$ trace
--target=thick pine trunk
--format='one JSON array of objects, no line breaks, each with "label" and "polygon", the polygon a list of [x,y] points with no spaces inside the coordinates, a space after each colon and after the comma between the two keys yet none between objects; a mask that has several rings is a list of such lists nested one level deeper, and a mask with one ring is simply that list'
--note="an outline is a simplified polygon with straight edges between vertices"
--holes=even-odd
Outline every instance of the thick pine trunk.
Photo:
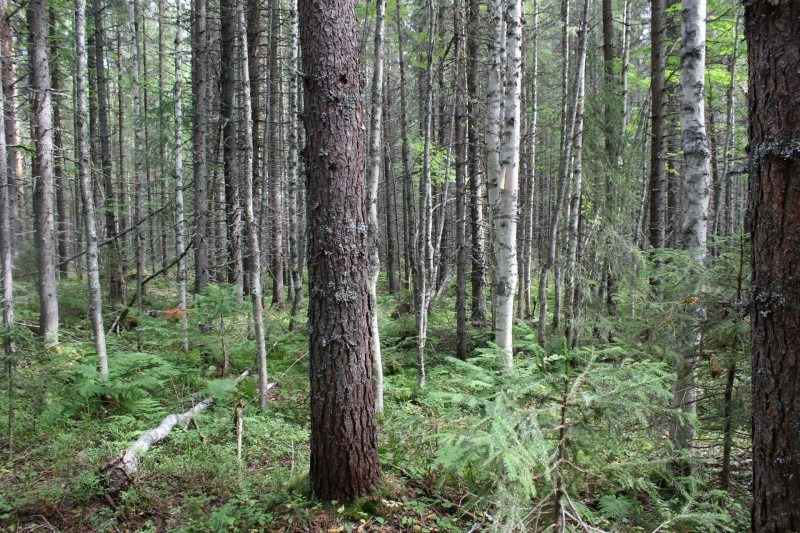
[{"label": "thick pine trunk", "polygon": [[752,258],[751,313],[753,356],[753,489],[752,530],[756,532],[777,532],[800,531],[800,389],[800,284],[797,279],[800,268],[800,210],[800,188],[796,185],[800,171],[800,96],[797,74],[800,69],[800,23],[800,4],[796,1],[750,2],[745,4],[745,33],[747,37],[749,72],[750,220],[752,224]]},{"label": "thick pine trunk", "polygon": [[367,287],[367,249],[366,214],[364,205],[365,167],[364,102],[356,24],[356,2],[352,0],[302,0],[299,5],[304,80],[305,122],[307,138],[306,157],[309,216],[308,266],[310,287],[309,318],[310,329],[311,441],[310,479],[313,493],[320,499],[345,501],[370,492],[380,477],[372,384],[371,335],[369,325],[374,309]]}]

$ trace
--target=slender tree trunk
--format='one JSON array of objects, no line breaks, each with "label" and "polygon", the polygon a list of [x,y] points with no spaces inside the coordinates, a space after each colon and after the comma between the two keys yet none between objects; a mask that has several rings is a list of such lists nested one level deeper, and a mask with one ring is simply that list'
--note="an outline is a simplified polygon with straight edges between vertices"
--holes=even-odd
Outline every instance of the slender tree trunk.
[{"label": "slender tree trunk", "polygon": [[270,110],[269,136],[270,164],[269,176],[270,184],[272,251],[272,272],[273,284],[272,303],[279,309],[283,309],[285,305],[283,268],[284,268],[282,206],[282,187],[280,123],[282,119],[281,112],[281,68],[278,56],[278,44],[281,34],[280,7],[279,0],[271,0],[271,28],[269,100]]},{"label": "slender tree trunk", "polygon": [[88,128],[88,98],[87,81],[89,76],[88,67],[88,57],[86,45],[86,0],[76,0],[75,5],[76,111],[76,149],[78,176],[83,204],[83,210],[87,247],[86,255],[89,301],[89,313],[94,336],[94,344],[97,358],[98,370],[101,378],[108,378],[108,362],[102,312],[102,291],[100,281],[98,239],[95,216],[93,183],[90,170],[90,140]]},{"label": "slender tree trunk", "polygon": [[464,9],[461,0],[455,0],[453,8],[454,17],[455,61],[455,123],[454,128],[456,161],[455,165],[456,197],[456,315],[457,322],[456,327],[457,338],[456,355],[459,359],[466,360],[468,353],[467,307],[467,275],[468,245],[466,239],[466,226],[467,190],[466,185],[467,145],[465,120],[467,113],[465,102],[465,89],[463,80],[464,64],[463,55],[464,25]]},{"label": "slender tree trunk", "polygon": [[[119,207],[115,194],[112,173],[111,142],[109,125],[108,98],[108,84],[106,72],[106,38],[103,13],[104,7],[101,0],[92,0],[91,7],[94,23],[94,60],[96,83],[97,113],[100,159],[99,159],[103,190],[105,197],[105,233],[106,239],[120,232],[117,216]],[[122,264],[122,254],[120,243],[115,241],[109,245],[107,262],[109,276],[109,299],[115,303],[125,303],[125,282]],[[122,166],[120,162],[120,175],[122,172]]]},{"label": "slender tree trunk", "polygon": [[418,226],[416,242],[414,277],[414,297],[418,343],[418,387],[424,388],[426,381],[426,371],[425,352],[427,337],[427,326],[430,300],[436,278],[433,239],[433,205],[431,171],[431,153],[433,110],[433,58],[435,43],[436,13],[433,0],[428,0],[428,43],[424,93],[423,133],[422,174],[419,187]]},{"label": "slender tree trunk", "polygon": [[[4,104],[2,110],[5,122],[3,131],[6,148],[6,157],[0,162],[7,165],[6,179],[10,188],[8,208],[11,222],[10,246],[12,257],[16,252],[16,232],[23,229],[22,222],[18,217],[18,206],[22,206],[22,195],[17,186],[22,175],[22,155],[20,149],[20,136],[19,123],[16,104],[17,100],[17,81],[16,64],[12,47],[12,29],[10,16],[7,14],[0,19],[0,78],[2,82],[2,91],[4,95]],[[5,12],[7,8],[8,0],[0,0],[0,8]]]},{"label": "slender tree trunk", "polygon": [[35,179],[33,207],[37,265],[38,269],[37,280],[40,307],[39,312],[40,334],[44,340],[45,347],[52,347],[58,345],[59,313],[57,296],[54,236],[54,205],[53,192],[54,180],[52,92],[50,81],[50,69],[47,51],[47,25],[46,2],[42,0],[34,0],[28,3],[27,12],[30,46],[30,85],[33,92],[33,127],[36,146],[33,173]]},{"label": "slender tree trunk", "polygon": [[408,111],[406,81],[406,73],[404,57],[402,11],[401,2],[397,0],[396,5],[396,13],[398,48],[398,64],[400,79],[400,88],[401,157],[403,168],[403,187],[405,251],[405,275],[407,282],[412,283],[413,271],[416,267],[416,227],[413,197],[413,182],[408,129]]},{"label": "slender tree trunk", "polygon": [[[12,356],[16,351],[15,341],[11,331],[14,321],[15,305],[13,287],[13,243],[12,232],[13,220],[12,216],[15,199],[12,194],[14,190],[7,174],[11,169],[11,165],[5,163],[14,161],[8,157],[7,146],[8,135],[1,135],[0,140],[0,273],[2,277],[2,303],[3,325],[6,330],[6,337],[4,343],[4,350],[7,357],[7,366],[9,381],[9,449],[13,451],[13,360]],[[6,25],[7,17],[7,5],[6,0],[0,0],[0,24]],[[6,91],[0,89],[0,110],[6,109]],[[0,112],[0,131],[6,132],[6,112]],[[5,40],[2,48],[5,52]],[[3,31],[3,36],[8,35]]]},{"label": "slender tree trunk", "polygon": [[726,94],[726,132],[723,149],[723,167],[722,178],[725,190],[725,217],[716,223],[723,226],[721,235],[730,235],[734,232],[733,221],[734,208],[733,203],[733,187],[730,164],[731,160],[730,153],[733,145],[735,129],[735,114],[736,66],[739,49],[739,40],[740,20],[737,12],[737,17],[734,35],[734,47],[729,67],[730,73],[730,79]]},{"label": "slender tree trunk", "polygon": [[378,211],[378,186],[380,181],[382,129],[384,57],[383,53],[385,26],[385,0],[377,0],[375,19],[374,56],[371,102],[369,152],[369,165],[366,187],[367,227],[368,235],[368,286],[373,312],[369,319],[370,321],[373,363],[373,392],[376,413],[383,414],[383,372],[377,310],[377,282],[380,271]]},{"label": "slender tree trunk", "polygon": [[309,267],[310,295],[311,455],[310,479],[313,493],[324,500],[346,501],[368,493],[380,478],[372,382],[371,331],[368,318],[374,311],[367,287],[368,263],[364,187],[365,143],[362,87],[358,48],[355,0],[326,0],[322,2],[302,0],[299,4],[304,80],[305,120],[308,143],[305,150],[309,212]]},{"label": "slender tree trunk", "polygon": [[175,18],[176,22],[174,66],[175,79],[174,84],[174,143],[175,215],[175,248],[178,259],[176,278],[179,316],[183,336],[182,341],[182,347],[185,352],[189,350],[186,282],[187,278],[187,272],[186,261],[182,254],[185,248],[186,228],[184,201],[183,161],[183,108],[182,104],[183,92],[182,56],[183,36],[181,3],[177,1]]},{"label": "slender tree trunk", "polygon": [[393,164],[394,160],[393,135],[392,137],[391,104],[392,94],[390,82],[391,78],[387,73],[385,77],[385,88],[383,98],[383,130],[384,134],[383,153],[385,190],[386,224],[387,275],[389,287],[389,292],[394,294],[400,290],[400,281],[398,277],[398,260],[397,215],[396,182]]},{"label": "slender tree trunk", "polygon": [[305,234],[303,193],[299,177],[299,134],[297,120],[299,113],[299,91],[297,71],[299,67],[298,61],[299,39],[297,0],[292,0],[292,8],[290,12],[291,32],[289,72],[288,149],[288,188],[289,196],[288,200],[290,227],[289,235],[290,241],[290,266],[293,288],[291,313],[293,317],[298,313],[303,301],[303,271]]},{"label": "slender tree trunk", "polygon": [[[139,41],[138,6],[138,0],[133,0],[129,3],[130,33],[131,40],[130,45],[132,64],[132,81],[134,125],[134,202],[133,221],[137,224],[134,247],[136,267],[136,307],[140,317],[143,311],[144,282],[146,264],[146,240],[149,226],[149,222],[144,219],[145,188],[147,184],[147,177],[145,161],[145,140],[143,126],[146,119],[143,113],[141,93]],[[140,322],[137,326],[137,341],[138,349],[142,350],[143,342]]]},{"label": "slender tree trunk", "polygon": [[237,33],[239,41],[239,55],[237,65],[241,72],[243,93],[242,97],[244,133],[244,162],[243,169],[245,173],[244,188],[244,207],[247,238],[248,254],[252,260],[248,262],[249,287],[253,311],[254,329],[256,344],[256,356],[259,372],[259,402],[261,409],[267,409],[269,386],[268,388],[267,357],[263,317],[263,303],[260,254],[260,246],[257,221],[255,216],[253,192],[254,188],[253,159],[253,119],[248,60],[248,47],[244,9],[244,0],[236,0]]},{"label": "slender tree trunk", "polygon": [[649,210],[650,215],[649,230],[649,241],[652,249],[663,248],[666,244],[666,225],[667,191],[666,164],[664,156],[665,142],[666,100],[665,96],[666,88],[665,76],[666,58],[666,0],[651,0],[651,137],[650,179]]},{"label": "slender tree trunk", "polygon": [[579,231],[581,212],[582,178],[582,151],[584,120],[585,75],[588,35],[588,12],[590,0],[584,0],[583,11],[579,33],[579,43],[578,60],[575,86],[576,96],[574,100],[575,108],[575,124],[572,137],[573,149],[573,172],[572,195],[570,201],[570,217],[568,225],[567,281],[566,316],[566,332],[567,346],[571,349],[575,347],[577,339],[576,320],[577,322],[579,292],[578,288],[580,281],[578,249],[580,236]]},{"label": "slender tree trunk", "polygon": [[241,180],[237,146],[238,140],[238,130],[237,126],[239,119],[236,112],[236,72],[238,67],[236,55],[236,0],[222,0],[220,4],[221,15],[221,112],[223,143],[223,153],[227,241],[226,282],[235,286],[242,282],[242,221],[240,187]]},{"label": "slender tree trunk", "polygon": [[196,294],[201,292],[209,280],[209,250],[207,233],[208,221],[208,181],[207,148],[209,110],[208,104],[209,66],[207,15],[207,0],[193,0],[192,19],[192,96],[194,113],[192,139],[195,223],[194,234],[195,266],[195,283],[194,290]]},{"label": "slender tree trunk", "polygon": [[471,198],[470,213],[471,254],[472,258],[471,271],[471,287],[472,291],[471,312],[471,320],[478,322],[484,321],[487,315],[485,261],[485,236],[483,215],[484,189],[482,170],[481,144],[479,130],[482,126],[482,121],[478,114],[480,94],[479,69],[481,64],[479,47],[481,34],[480,5],[479,0],[469,0],[467,28],[467,93],[469,164],[469,186]]},{"label": "slender tree trunk", "polygon": [[[63,140],[61,111],[64,106],[62,97],[61,74],[58,62],[52,64],[51,79],[53,98],[53,114],[54,168],[55,216],[55,230],[57,246],[57,271],[59,279],[67,279],[69,262],[65,261],[69,254],[68,249],[69,230],[67,220],[65,190],[66,179],[65,174],[65,167],[66,158]],[[48,8],[50,32],[55,35],[57,31],[56,11],[51,4]],[[58,47],[57,43],[51,40],[49,51],[52,57],[57,57]]]}]

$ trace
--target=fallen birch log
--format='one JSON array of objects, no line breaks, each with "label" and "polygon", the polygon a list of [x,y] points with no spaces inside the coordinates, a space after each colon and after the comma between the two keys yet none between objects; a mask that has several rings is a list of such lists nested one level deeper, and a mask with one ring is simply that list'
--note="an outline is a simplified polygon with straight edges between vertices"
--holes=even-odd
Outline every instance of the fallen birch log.
[{"label": "fallen birch log", "polygon": [[[158,426],[141,434],[138,439],[117,458],[105,467],[103,471],[108,475],[109,489],[113,492],[118,492],[127,488],[131,483],[134,475],[138,469],[139,457],[145,453],[154,445],[167,437],[177,424],[188,422],[214,402],[214,397],[207,397],[185,412],[178,414],[174,413],[166,416]],[[248,368],[233,381],[237,385],[251,373]],[[270,389],[275,386],[274,382],[267,385]]]}]

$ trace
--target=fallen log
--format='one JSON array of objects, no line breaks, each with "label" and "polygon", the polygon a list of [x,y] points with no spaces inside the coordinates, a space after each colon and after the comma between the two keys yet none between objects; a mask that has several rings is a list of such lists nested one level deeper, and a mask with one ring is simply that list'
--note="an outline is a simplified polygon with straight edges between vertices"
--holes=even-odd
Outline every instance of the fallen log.
[{"label": "fallen log", "polygon": [[[185,412],[179,414],[175,413],[167,415],[158,426],[141,434],[138,439],[119,456],[111,462],[103,469],[103,473],[107,475],[109,491],[113,493],[117,493],[129,487],[138,468],[140,456],[147,452],[151,447],[168,436],[177,425],[191,420],[215,401],[213,397],[207,397]],[[238,385],[242,380],[250,374],[249,368],[235,379],[234,383]],[[270,389],[275,386],[274,382],[267,385]]]}]

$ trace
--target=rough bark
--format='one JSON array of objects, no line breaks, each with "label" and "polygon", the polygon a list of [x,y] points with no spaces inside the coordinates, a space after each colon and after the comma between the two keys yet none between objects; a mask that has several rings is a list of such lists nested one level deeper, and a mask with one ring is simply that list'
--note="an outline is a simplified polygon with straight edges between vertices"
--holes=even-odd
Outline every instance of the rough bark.
[{"label": "rough bark", "polygon": [[271,26],[269,71],[269,94],[270,120],[267,126],[269,130],[269,195],[271,208],[270,217],[270,229],[272,238],[271,249],[272,256],[271,269],[273,281],[272,300],[273,305],[279,309],[285,308],[284,283],[283,219],[282,214],[283,205],[282,194],[283,189],[282,180],[282,157],[280,129],[282,101],[281,90],[281,66],[278,56],[278,45],[281,35],[280,10],[279,0],[271,0]]},{"label": "rough bark", "polygon": [[220,4],[221,14],[221,108],[223,156],[225,191],[225,209],[227,237],[226,282],[236,285],[242,283],[242,235],[243,231],[240,189],[241,179],[238,152],[238,126],[239,118],[236,112],[236,72],[238,64],[236,54],[236,13],[235,0],[222,0]]},{"label": "rough bark", "polygon": [[75,7],[76,111],[76,150],[78,177],[83,204],[83,211],[87,248],[86,259],[89,302],[89,314],[92,326],[99,373],[102,379],[108,376],[108,362],[104,327],[102,313],[102,290],[100,281],[98,239],[95,214],[93,182],[90,171],[90,147],[88,125],[88,97],[87,82],[89,74],[86,41],[86,0],[75,0]]},{"label": "rough bark", "polygon": [[747,40],[749,71],[749,117],[750,175],[749,218],[752,225],[752,275],[750,317],[752,326],[753,426],[753,485],[752,530],[758,532],[800,531],[800,390],[797,385],[800,380],[800,245],[797,237],[800,233],[800,188],[796,185],[800,171],[800,96],[797,73],[800,68],[800,23],[800,3],[795,1],[745,3],[745,33]]},{"label": "rough bark", "polygon": [[455,0],[453,9],[454,13],[455,55],[456,60],[455,91],[456,102],[454,132],[455,154],[456,158],[455,169],[456,193],[456,300],[455,308],[456,312],[456,328],[457,338],[456,355],[459,359],[466,360],[468,353],[467,306],[467,272],[468,250],[466,238],[466,215],[467,199],[466,177],[467,155],[465,91],[463,80],[464,62],[462,57],[463,43],[464,10],[461,0]]},{"label": "rough bark", "polygon": [[58,344],[59,316],[57,296],[54,236],[54,201],[53,194],[54,178],[52,93],[50,81],[50,69],[47,51],[47,25],[46,2],[42,0],[32,0],[27,7],[27,16],[29,31],[30,59],[30,86],[33,93],[33,119],[34,140],[36,144],[33,174],[35,180],[33,204],[37,267],[38,267],[37,283],[40,307],[39,332],[47,348]]},{"label": "rough bark", "polygon": [[650,246],[655,249],[662,248],[666,245],[666,226],[667,192],[666,164],[664,154],[665,147],[666,93],[665,69],[666,65],[666,0],[651,0],[651,141],[649,211],[650,215],[649,230],[649,238]]},{"label": "rough bark", "polygon": [[[3,349],[8,356],[16,351],[13,337],[10,330],[14,322],[15,305],[13,295],[13,272],[12,207],[15,199],[11,193],[13,190],[7,174],[10,167],[7,163],[7,135],[0,135],[0,272],[1,277],[0,286],[2,293],[2,317],[3,325],[7,332]],[[9,385],[9,423],[8,444],[9,450],[13,451],[13,364],[12,357],[7,358]],[[6,113],[2,112],[5,108],[5,91],[0,90],[0,133],[5,131],[5,121]],[[6,20],[7,6],[5,0],[0,0],[0,25]]]},{"label": "rough bark", "polygon": [[309,325],[311,400],[311,485],[313,493],[321,499],[344,501],[368,493],[380,478],[372,385],[372,364],[369,319],[374,312],[367,288],[367,236],[364,197],[366,148],[362,75],[359,63],[355,0],[301,0],[299,5],[304,81],[304,103],[307,144],[305,149],[309,219],[308,263],[310,288]]},{"label": "rough bark", "polygon": [[[3,130],[6,148],[6,155],[2,163],[7,165],[6,180],[10,188],[9,193],[9,216],[11,220],[10,246],[13,255],[15,250],[16,242],[15,233],[23,229],[21,220],[18,220],[18,204],[22,206],[22,197],[18,190],[18,183],[22,175],[22,152],[17,148],[20,144],[19,122],[16,104],[17,100],[17,75],[12,46],[13,40],[10,16],[7,14],[0,19],[0,79],[2,79],[2,91],[4,95],[4,104],[2,109],[5,124]],[[0,0],[0,9],[6,12],[8,0]]]}]

